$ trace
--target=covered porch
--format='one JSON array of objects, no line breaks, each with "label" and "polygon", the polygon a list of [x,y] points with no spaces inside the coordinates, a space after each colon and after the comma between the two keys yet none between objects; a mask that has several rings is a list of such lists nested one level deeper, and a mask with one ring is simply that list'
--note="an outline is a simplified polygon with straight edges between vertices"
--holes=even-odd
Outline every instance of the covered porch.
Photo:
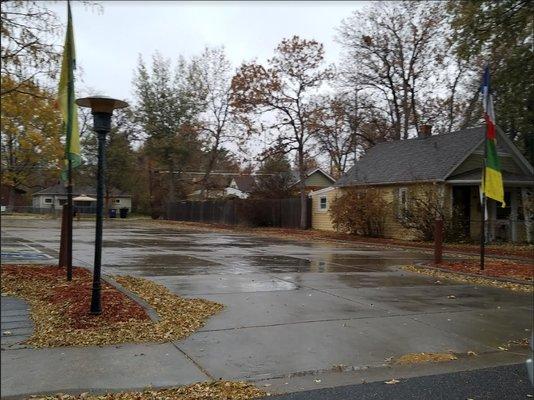
[{"label": "covered porch", "polygon": [[[521,175],[516,175],[504,172],[503,176],[506,205],[503,209],[498,202],[487,199],[486,242],[500,242],[533,243],[534,215],[533,211],[534,201],[534,183],[530,177]],[[451,186],[451,204],[453,209],[464,222],[465,235],[475,240],[480,238],[481,219],[480,184],[481,170],[459,176],[453,177],[447,181]]]}]

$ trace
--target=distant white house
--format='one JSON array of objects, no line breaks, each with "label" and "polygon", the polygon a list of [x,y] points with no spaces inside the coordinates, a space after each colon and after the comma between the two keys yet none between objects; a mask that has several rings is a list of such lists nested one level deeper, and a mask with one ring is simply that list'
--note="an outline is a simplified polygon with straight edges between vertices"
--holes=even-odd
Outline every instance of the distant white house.
[{"label": "distant white house", "polygon": [[[57,184],[37,192],[32,195],[32,205],[34,209],[42,210],[45,209],[54,209],[59,210],[67,202],[67,192],[64,184]],[[92,187],[80,187],[74,186],[73,191],[73,198],[80,197],[84,200],[74,201],[74,205],[82,209],[87,208],[88,210],[95,206],[94,199],[96,199],[96,189]],[[116,209],[127,208],[131,213],[132,205],[132,199],[130,194],[113,189],[109,199],[109,207]]]},{"label": "distant white house", "polygon": [[212,187],[205,190],[204,196],[202,196],[202,190],[196,190],[192,192],[187,196],[188,200],[193,200],[195,201],[209,199],[213,200],[216,199],[224,199],[237,198],[244,199],[248,198],[255,184],[255,177],[250,175],[239,175],[231,178],[230,183],[220,183],[216,187]]},{"label": "distant white house", "polygon": [[253,189],[256,182],[254,176],[248,175],[242,175],[233,177],[228,187],[225,188],[225,193],[226,197],[237,197],[243,199],[248,198]]}]

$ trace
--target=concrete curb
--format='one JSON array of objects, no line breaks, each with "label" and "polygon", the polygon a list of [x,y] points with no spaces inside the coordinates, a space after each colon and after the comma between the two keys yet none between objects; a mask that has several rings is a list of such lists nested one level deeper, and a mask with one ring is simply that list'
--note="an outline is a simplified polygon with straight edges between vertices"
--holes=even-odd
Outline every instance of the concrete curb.
[{"label": "concrete curb", "polygon": [[472,277],[480,278],[485,279],[491,281],[497,281],[505,283],[521,284],[527,286],[534,286],[534,281],[524,281],[511,278],[507,278],[495,277],[477,274],[465,272],[453,271],[444,268],[433,266],[421,262],[414,264],[415,266],[446,273],[455,274]]},{"label": "concrete curb", "polygon": [[101,279],[114,287],[119,291],[141,306],[147,313],[150,318],[153,322],[159,322],[160,318],[156,311],[144,300],[140,297],[125,288],[109,276],[106,276]]}]

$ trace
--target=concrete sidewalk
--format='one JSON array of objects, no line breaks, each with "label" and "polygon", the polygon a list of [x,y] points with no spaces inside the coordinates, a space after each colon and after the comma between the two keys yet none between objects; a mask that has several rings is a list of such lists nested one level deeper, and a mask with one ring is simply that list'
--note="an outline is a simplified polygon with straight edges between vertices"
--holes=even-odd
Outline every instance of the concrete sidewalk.
[{"label": "concrete sidewalk", "polygon": [[23,349],[2,351],[1,362],[2,373],[1,384],[1,398],[14,397],[27,397],[32,394],[57,393],[80,393],[88,391],[139,390],[151,387],[164,387],[182,385],[211,379],[172,343],[163,344],[132,344],[101,347],[79,347],[40,349]]}]

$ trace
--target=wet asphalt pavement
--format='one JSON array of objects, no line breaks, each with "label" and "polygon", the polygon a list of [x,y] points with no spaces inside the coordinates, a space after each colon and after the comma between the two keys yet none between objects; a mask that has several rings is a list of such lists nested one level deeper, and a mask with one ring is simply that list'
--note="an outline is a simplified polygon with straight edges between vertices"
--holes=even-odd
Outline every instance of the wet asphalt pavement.
[{"label": "wet asphalt pavement", "polygon": [[393,385],[388,385],[382,382],[345,386],[294,393],[271,397],[272,400],[376,400],[380,399],[417,400],[425,399],[440,400],[456,399],[461,400],[467,399],[478,400],[522,400],[534,397],[534,390],[527,376],[524,364],[497,367],[473,371],[466,371],[447,374],[441,374],[407,379]]},{"label": "wet asphalt pavement", "polygon": [[[428,260],[431,255],[412,250],[406,251],[364,246],[265,238],[251,235],[171,229],[144,222],[108,220],[104,230],[103,273],[141,276],[163,284],[177,294],[214,300],[227,306],[222,312],[210,319],[200,331],[174,345],[209,378],[261,380],[320,373],[341,367],[350,371],[384,366],[386,359],[409,353],[453,351],[459,353],[474,351],[479,354],[499,352],[498,347],[510,341],[530,336],[533,306],[531,296],[499,289],[446,282],[436,283],[434,279],[403,271],[397,266]],[[56,258],[59,247],[59,220],[2,220],[2,249],[23,244]],[[93,259],[94,223],[74,221],[74,264],[90,267]]]}]

